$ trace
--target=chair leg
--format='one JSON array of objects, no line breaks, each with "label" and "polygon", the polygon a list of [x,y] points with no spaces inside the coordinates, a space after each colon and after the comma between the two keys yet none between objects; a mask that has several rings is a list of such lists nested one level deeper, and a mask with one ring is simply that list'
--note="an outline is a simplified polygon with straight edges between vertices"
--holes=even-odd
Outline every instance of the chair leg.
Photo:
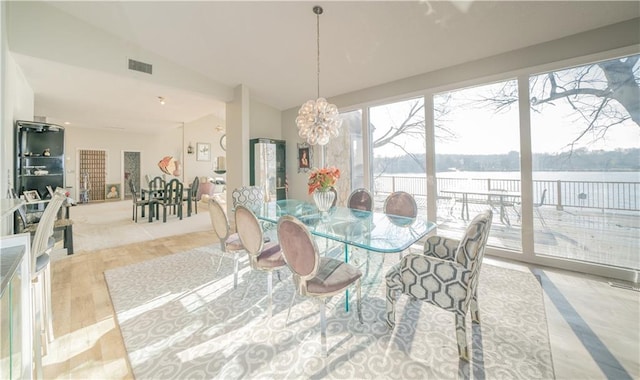
[{"label": "chair leg", "polygon": [[364,323],[363,322],[361,307],[361,279],[358,279],[356,283],[357,291],[357,310],[360,324]]},{"label": "chair leg", "polygon": [[387,282],[386,301],[386,322],[389,328],[393,329],[395,325],[395,303],[396,305],[398,291],[396,289],[389,287],[389,285]]},{"label": "chair leg", "polygon": [[137,222],[136,214],[137,212],[137,207],[134,203],[132,211],[132,220],[136,222]]},{"label": "chair leg", "polygon": [[326,322],[325,303],[324,299],[321,299],[320,310],[321,336],[321,340],[322,352],[323,356],[327,356],[326,337],[326,327],[327,323]]},{"label": "chair leg", "polygon": [[268,271],[267,281],[267,285],[269,298],[268,311],[268,316],[272,318],[272,276],[272,271]]},{"label": "chair leg", "polygon": [[461,360],[469,361],[469,354],[467,345],[466,330],[465,319],[465,315],[457,314],[456,312],[455,316],[456,330],[456,336],[458,348],[459,356]]},{"label": "chair leg", "polygon": [[291,299],[289,308],[285,323],[285,326],[288,322],[288,318],[289,319],[292,307],[297,294],[295,288]]},{"label": "chair leg", "polygon": [[238,288],[237,287],[238,279],[238,270],[239,262],[238,251],[234,252],[234,289]]},{"label": "chair leg", "polygon": [[51,287],[51,267],[49,263],[43,273],[44,307],[45,311],[44,315],[45,319],[47,340],[49,343],[53,342],[54,338],[52,318]]},{"label": "chair leg", "polygon": [[480,323],[480,317],[478,299],[477,292],[477,288],[474,292],[470,301],[470,310],[472,318],[472,321],[476,323]]}]

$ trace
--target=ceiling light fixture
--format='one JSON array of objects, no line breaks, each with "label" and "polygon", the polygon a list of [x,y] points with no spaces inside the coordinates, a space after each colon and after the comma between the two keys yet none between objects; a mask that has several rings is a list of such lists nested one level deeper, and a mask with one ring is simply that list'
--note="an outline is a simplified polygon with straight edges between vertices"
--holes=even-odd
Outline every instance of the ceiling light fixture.
[{"label": "ceiling light fixture", "polygon": [[331,137],[337,137],[342,123],[337,107],[333,104],[328,103],[326,99],[320,97],[320,34],[319,17],[323,12],[323,8],[319,6],[314,6],[312,11],[316,14],[317,22],[317,100],[308,100],[299,110],[296,120],[299,136],[305,139],[311,145],[326,145]]},{"label": "ceiling light fixture", "polygon": [[165,105],[165,98],[161,96],[158,96],[159,103],[162,105]]}]

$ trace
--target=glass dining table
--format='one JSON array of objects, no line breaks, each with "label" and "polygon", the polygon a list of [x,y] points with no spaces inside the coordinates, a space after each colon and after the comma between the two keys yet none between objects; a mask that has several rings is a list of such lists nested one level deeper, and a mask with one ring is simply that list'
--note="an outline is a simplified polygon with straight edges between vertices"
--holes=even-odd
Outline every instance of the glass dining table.
[{"label": "glass dining table", "polygon": [[[286,215],[291,215],[297,218],[307,226],[312,235],[333,240],[344,244],[344,261],[349,262],[349,247],[358,247],[371,252],[377,252],[382,254],[402,252],[424,237],[435,228],[436,224],[421,216],[410,218],[385,214],[381,212],[364,211],[337,206],[322,214],[314,204],[298,200],[289,199],[264,203],[252,210],[258,219],[276,224],[280,217]],[[346,307],[348,311],[348,301]]]}]

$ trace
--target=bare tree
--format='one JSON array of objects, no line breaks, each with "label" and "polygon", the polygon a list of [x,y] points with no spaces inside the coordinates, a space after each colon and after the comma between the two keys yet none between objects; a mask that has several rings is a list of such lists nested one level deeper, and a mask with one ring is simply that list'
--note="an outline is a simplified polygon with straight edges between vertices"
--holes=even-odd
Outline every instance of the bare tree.
[{"label": "bare tree", "polygon": [[[554,106],[559,102],[567,102],[575,112],[577,119],[583,120],[585,126],[568,145],[572,149],[579,142],[583,140],[588,133],[596,139],[604,138],[609,129],[630,120],[640,127],[640,55],[636,55],[553,72],[531,77],[531,107],[533,112],[542,112],[545,106]],[[518,89],[511,80],[492,93],[475,100],[485,104],[490,103],[498,111],[505,111],[518,102]]]}]

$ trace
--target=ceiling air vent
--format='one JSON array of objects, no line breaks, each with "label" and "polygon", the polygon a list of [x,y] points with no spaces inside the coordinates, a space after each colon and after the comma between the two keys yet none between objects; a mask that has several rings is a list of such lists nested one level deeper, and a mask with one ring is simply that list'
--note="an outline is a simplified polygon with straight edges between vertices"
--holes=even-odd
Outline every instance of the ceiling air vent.
[{"label": "ceiling air vent", "polygon": [[129,60],[128,69],[138,71],[150,74],[152,74],[152,65],[147,63],[142,62],[130,59]]}]

